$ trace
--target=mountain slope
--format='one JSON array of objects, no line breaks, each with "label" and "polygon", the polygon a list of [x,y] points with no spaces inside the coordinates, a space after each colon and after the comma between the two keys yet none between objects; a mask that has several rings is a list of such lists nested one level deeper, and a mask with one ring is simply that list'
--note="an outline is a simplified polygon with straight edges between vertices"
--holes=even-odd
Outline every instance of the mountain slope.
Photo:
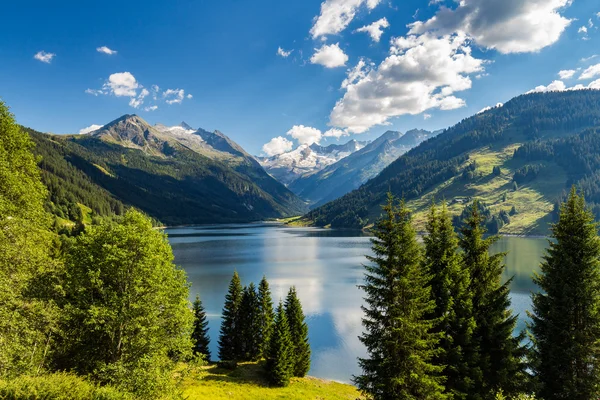
[{"label": "mountain slope", "polygon": [[[415,212],[417,221],[422,225],[426,208],[433,198],[449,201],[451,213],[458,214],[465,203],[475,197],[482,198],[494,214],[513,212],[509,222],[500,228],[502,233],[544,234],[556,200],[571,183],[581,182],[599,172],[588,159],[598,155],[591,155],[580,163],[587,167],[570,167],[553,156],[548,156],[536,167],[530,160],[513,153],[522,146],[541,141],[565,140],[590,128],[600,126],[600,91],[582,90],[575,91],[528,94],[513,99],[504,105],[466,119],[434,138],[423,143],[405,154],[360,188],[307,214],[303,222],[321,226],[348,227],[363,227],[373,222],[378,216],[388,190],[399,197],[404,197]],[[519,176],[527,176],[530,169],[538,171],[531,180],[522,181]],[[574,146],[567,146],[563,153],[575,154]],[[598,138],[593,129],[587,138]],[[514,180],[521,180],[515,187]]]},{"label": "mountain slope", "polygon": [[306,209],[304,203],[286,188],[267,174],[254,159],[240,147],[220,132],[196,131],[182,124],[178,129],[153,127],[136,115],[126,115],[87,135],[61,136],[42,135],[37,141],[44,146],[58,146],[68,164],[86,176],[93,184],[102,188],[114,199],[125,205],[134,206],[167,224],[181,224],[231,222],[242,222],[298,215]]},{"label": "mountain slope", "polygon": [[357,188],[364,183],[375,176],[401,155],[436,134],[428,131],[414,129],[403,134],[395,131],[388,131],[378,138],[361,149],[313,174],[300,177],[288,186],[293,192],[317,206],[340,197],[345,194]]}]

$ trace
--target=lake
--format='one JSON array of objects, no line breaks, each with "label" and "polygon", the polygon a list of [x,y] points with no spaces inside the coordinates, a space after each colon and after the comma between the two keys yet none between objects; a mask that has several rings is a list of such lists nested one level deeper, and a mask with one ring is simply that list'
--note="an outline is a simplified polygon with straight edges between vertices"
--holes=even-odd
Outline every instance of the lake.
[{"label": "lake", "polygon": [[[175,255],[175,262],[185,269],[191,282],[190,299],[199,293],[208,313],[212,355],[216,358],[221,313],[227,288],[234,270],[238,270],[244,286],[253,281],[257,285],[264,274],[270,283],[274,302],[284,299],[290,286],[295,285],[307,317],[312,355],[310,375],[349,383],[352,376],[360,373],[356,357],[367,355],[358,338],[362,331],[361,320],[362,291],[356,287],[362,283],[364,270],[362,264],[366,262],[365,255],[370,253],[370,238],[358,232],[309,228],[291,228],[278,224],[258,223],[249,224],[174,228],[166,230]],[[519,329],[525,328],[525,310],[530,308],[530,292],[536,288],[531,281],[532,272],[537,269],[547,243],[546,239],[532,238],[503,237],[494,247],[494,252],[508,252],[504,279],[514,278],[511,284],[513,309],[520,315]]]}]

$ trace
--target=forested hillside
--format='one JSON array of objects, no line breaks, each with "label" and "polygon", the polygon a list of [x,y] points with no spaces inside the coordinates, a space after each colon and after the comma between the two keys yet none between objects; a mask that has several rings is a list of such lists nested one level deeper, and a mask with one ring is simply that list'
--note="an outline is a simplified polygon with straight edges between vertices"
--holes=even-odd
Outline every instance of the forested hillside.
[{"label": "forested hillside", "polygon": [[[380,213],[380,207],[388,190],[408,201],[408,205],[417,213],[416,218],[421,227],[424,220],[424,211],[433,197],[447,200],[451,213],[457,216],[462,210],[465,202],[475,197],[481,198],[496,216],[513,211],[510,221],[503,221],[498,231],[506,233],[545,233],[555,204],[571,183],[580,183],[594,202],[597,195],[595,184],[597,152],[593,146],[598,139],[594,127],[600,126],[600,91],[591,90],[527,94],[513,99],[504,105],[466,119],[434,138],[423,143],[398,159],[376,177],[358,189],[307,214],[303,222],[321,226],[362,228],[373,222]],[[539,164],[537,172],[523,181],[520,177],[532,162]],[[534,159],[543,159],[541,164]]]}]

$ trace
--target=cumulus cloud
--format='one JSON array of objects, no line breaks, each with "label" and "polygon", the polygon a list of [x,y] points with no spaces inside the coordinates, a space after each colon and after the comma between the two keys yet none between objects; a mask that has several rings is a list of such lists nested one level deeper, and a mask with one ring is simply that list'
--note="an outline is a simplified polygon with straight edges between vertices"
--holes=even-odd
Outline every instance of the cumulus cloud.
[{"label": "cumulus cloud", "polygon": [[279,136],[272,139],[267,143],[262,146],[262,149],[265,154],[270,157],[277,155],[282,154],[289,151],[293,148],[293,142],[283,137]]},{"label": "cumulus cloud", "polygon": [[440,35],[461,32],[472,38],[481,46],[497,50],[502,53],[512,53],[535,52],[556,42],[572,21],[561,15],[562,9],[570,5],[573,0],[461,0],[455,10],[442,6],[433,18],[424,22],[418,21],[411,24],[409,34],[420,34],[431,31],[436,31]]},{"label": "cumulus cloud", "polygon": [[152,105],[154,106],[149,106],[144,108],[144,111],[148,112],[153,111],[154,111],[159,108],[158,107],[157,105]]},{"label": "cumulus cloud", "polygon": [[117,54],[117,51],[111,49],[106,46],[102,46],[95,49],[98,51],[98,52],[106,54],[111,55]]},{"label": "cumulus cloud", "polygon": [[294,49],[287,51],[280,47],[278,47],[277,54],[278,55],[284,58],[286,58],[290,56]]},{"label": "cumulus cloud", "polygon": [[193,95],[191,94],[187,94],[186,97],[188,99],[192,99],[193,97]]},{"label": "cumulus cloud", "polygon": [[137,95],[137,90],[140,86],[135,77],[129,72],[123,72],[119,73],[115,73],[110,75],[108,81],[103,85],[103,89],[107,90],[109,93],[113,94],[118,97],[126,96],[128,97],[132,97]]},{"label": "cumulus cloud", "polygon": [[432,116],[431,114],[425,113],[423,115],[423,119],[426,120],[430,119]]},{"label": "cumulus cloud", "polygon": [[330,115],[330,125],[343,128],[353,133],[363,133],[374,125],[387,125],[390,118],[408,114],[415,115],[434,108],[449,110],[465,106],[465,102],[452,94],[471,88],[472,82],[469,75],[483,71],[484,60],[473,57],[466,36],[461,34],[440,37],[430,34],[393,38],[389,56],[377,67],[371,67],[359,61],[360,70],[350,69],[345,86],[346,91],[343,97],[337,102]]},{"label": "cumulus cloud", "polygon": [[135,108],[139,108],[143,103],[144,102],[144,98],[150,94],[150,93],[147,89],[143,88],[137,97],[132,97],[130,100],[129,105]]},{"label": "cumulus cloud", "polygon": [[485,107],[478,112],[477,114],[480,114],[492,109],[496,108],[503,107],[503,103],[499,102],[494,106],[489,106]]},{"label": "cumulus cloud", "polygon": [[539,93],[555,91],[562,91],[566,90],[566,86],[563,81],[558,80],[554,80],[556,81],[551,82],[548,86],[540,85],[529,91],[526,93]]},{"label": "cumulus cloud", "polygon": [[365,5],[368,10],[374,9],[382,0],[325,0],[321,5],[320,14],[315,18],[315,22],[310,31],[311,36],[314,39],[328,35],[337,34],[343,31],[350,23],[354,18],[358,10]]},{"label": "cumulus cloud", "polygon": [[57,54],[43,51],[39,51],[34,55],[34,59],[38,60],[45,63],[51,63],[52,60],[56,55]]},{"label": "cumulus cloud", "polygon": [[339,43],[328,45],[323,45],[320,49],[315,49],[315,53],[313,55],[310,60],[312,64],[319,64],[324,66],[327,68],[334,68],[344,66],[348,60],[348,57],[339,46]]},{"label": "cumulus cloud", "polygon": [[164,97],[167,104],[181,104],[184,98],[185,92],[183,89],[167,89],[167,90],[163,92],[163,97]]},{"label": "cumulus cloud", "polygon": [[80,130],[79,129],[79,134],[87,134],[94,131],[99,129],[103,127],[103,125],[91,124],[93,125],[91,125]]},{"label": "cumulus cloud", "polygon": [[344,136],[349,136],[349,134],[347,131],[335,128],[332,128],[323,133],[324,138],[325,137],[332,137],[338,139],[339,139]]},{"label": "cumulus cloud", "polygon": [[582,80],[591,79],[599,75],[600,75],[600,64],[596,64],[589,67],[583,71],[578,80]]},{"label": "cumulus cloud", "polygon": [[376,21],[369,25],[364,26],[355,30],[355,32],[363,32],[368,33],[371,38],[374,42],[379,42],[383,33],[383,29],[388,28],[390,25],[385,17],[377,21]]},{"label": "cumulus cloud", "polygon": [[315,128],[302,125],[295,125],[286,134],[295,139],[302,145],[310,145],[314,143],[319,143],[322,137],[322,134],[320,130]]},{"label": "cumulus cloud", "polygon": [[581,26],[578,30],[578,34],[579,33],[587,34],[588,30],[589,29],[585,26]]},{"label": "cumulus cloud", "polygon": [[560,70],[558,74],[561,79],[569,79],[573,77],[577,71],[575,70]]}]

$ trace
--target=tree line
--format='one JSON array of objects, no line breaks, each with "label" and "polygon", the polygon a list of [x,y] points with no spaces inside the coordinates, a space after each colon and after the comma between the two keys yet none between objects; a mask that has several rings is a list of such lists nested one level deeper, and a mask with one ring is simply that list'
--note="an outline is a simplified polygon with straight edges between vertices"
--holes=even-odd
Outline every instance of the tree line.
[{"label": "tree line", "polygon": [[[424,246],[419,245],[408,208],[390,194],[374,230],[373,253],[366,268],[363,289],[366,293],[363,323],[365,331],[360,338],[368,350],[368,357],[358,359],[363,373],[355,378],[355,383],[371,399],[519,399],[534,395],[541,399],[591,399],[600,397],[600,349],[597,345],[600,335],[600,241],[597,224],[583,197],[573,188],[561,208],[558,222],[552,226],[552,235],[547,253],[534,280],[541,290],[532,295],[533,308],[527,333],[514,334],[517,318],[510,309],[509,282],[501,283],[504,253],[490,254],[490,247],[499,237],[485,237],[484,219],[476,202],[469,209],[469,216],[457,235],[445,205],[432,205],[428,218]],[[525,344],[525,334],[530,337],[530,344]]]}]

